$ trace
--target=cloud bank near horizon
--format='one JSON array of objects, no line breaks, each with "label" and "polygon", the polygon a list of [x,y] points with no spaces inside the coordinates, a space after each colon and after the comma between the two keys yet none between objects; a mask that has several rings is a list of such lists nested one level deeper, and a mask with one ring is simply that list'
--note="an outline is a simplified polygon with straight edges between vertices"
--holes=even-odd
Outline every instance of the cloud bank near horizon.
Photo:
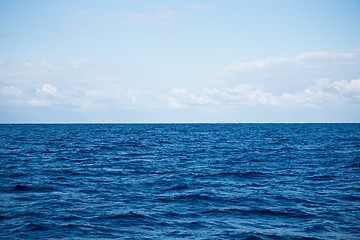
[{"label": "cloud bank near horizon", "polygon": [[[273,58],[241,63],[237,63],[224,66],[224,70],[219,70],[217,81],[210,83],[203,80],[203,88],[193,88],[191,84],[184,86],[177,82],[172,82],[166,89],[159,89],[151,84],[145,87],[137,85],[142,81],[137,82],[132,80],[140,78],[135,74],[126,76],[116,75],[109,76],[100,74],[106,72],[102,65],[88,60],[79,58],[63,62],[53,60],[31,61],[25,59],[9,62],[3,60],[0,66],[1,72],[0,77],[1,81],[0,94],[2,107],[45,107],[94,108],[107,109],[116,108],[146,110],[167,109],[197,109],[214,108],[218,109],[227,108],[251,108],[259,106],[273,106],[285,108],[320,108],[335,104],[351,104],[360,108],[360,56],[359,51],[353,51],[349,53],[331,53],[325,52],[303,53],[293,57],[283,58]],[[282,92],[272,91],[272,85],[284,83],[281,87]],[[276,81],[266,82],[275,76],[279,77]],[[294,83],[302,83],[294,91]],[[299,77],[294,73],[306,72]],[[254,79],[254,75],[261,76]]]}]

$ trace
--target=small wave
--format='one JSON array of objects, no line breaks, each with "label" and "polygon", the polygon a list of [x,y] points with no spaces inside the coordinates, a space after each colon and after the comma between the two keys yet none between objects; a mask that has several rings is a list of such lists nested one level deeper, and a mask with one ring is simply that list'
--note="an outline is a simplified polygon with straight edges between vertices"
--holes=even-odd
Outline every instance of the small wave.
[{"label": "small wave", "polygon": [[55,161],[65,161],[72,160],[70,158],[66,157],[59,157],[55,159],[57,160]]},{"label": "small wave", "polygon": [[231,211],[218,209],[214,209],[210,210],[207,210],[202,212],[202,214],[209,215],[215,215],[217,216],[222,215],[226,215],[231,214]]},{"label": "small wave", "polygon": [[79,220],[83,218],[76,216],[63,216],[65,217],[61,217],[55,218],[55,220],[59,220],[69,222],[67,221]]},{"label": "small wave", "polygon": [[0,215],[0,221],[4,220],[8,220],[13,218],[15,216],[4,215]]},{"label": "small wave", "polygon": [[351,195],[347,195],[347,196],[342,197],[342,199],[349,201],[360,201],[360,196]]},{"label": "small wave", "polygon": [[281,147],[280,150],[295,150],[295,148],[291,147]]},{"label": "small wave", "polygon": [[86,149],[81,149],[76,152],[81,155],[82,154],[86,154],[94,152],[96,150],[93,150],[85,148]]},{"label": "small wave", "polygon": [[155,172],[151,172],[151,174],[159,175],[163,175],[170,174],[174,173],[174,171],[153,171]]},{"label": "small wave", "polygon": [[34,186],[22,185],[18,184],[12,188],[11,192],[45,192],[58,191],[58,189],[52,187],[46,186],[40,186],[42,187]]},{"label": "small wave", "polygon": [[359,163],[354,163],[346,166],[340,167],[343,168],[360,168],[360,161]]},{"label": "small wave", "polygon": [[286,210],[288,211],[277,211],[266,209],[254,209],[250,210],[236,209],[231,209],[228,211],[243,215],[247,215],[249,216],[253,215],[262,216],[284,217],[297,218],[307,218],[313,216],[299,210],[291,209]]},{"label": "small wave", "polygon": [[189,186],[187,185],[179,185],[172,187],[165,190],[166,191],[174,191],[181,190],[185,190],[189,189]]},{"label": "small wave", "polygon": [[82,189],[84,190],[80,190],[80,192],[90,194],[100,194],[102,191],[98,189]]},{"label": "small wave", "polygon": [[181,195],[177,197],[176,196],[176,200],[184,200],[199,201],[204,200],[208,201],[212,201],[215,199],[212,197],[207,195],[201,194],[192,194],[188,195]]},{"label": "small wave", "polygon": [[28,231],[41,231],[50,230],[51,228],[49,226],[32,223],[28,223],[30,224],[27,224],[23,227]]},{"label": "small wave", "polygon": [[218,199],[213,197],[202,194],[190,194],[184,195],[186,194],[180,194],[182,195],[178,195],[174,196],[172,195],[159,198],[156,199],[156,201],[165,202],[169,203],[170,202],[177,202],[179,201],[184,202],[188,202],[209,201],[218,201]]},{"label": "small wave", "polygon": [[124,155],[129,157],[133,157],[142,156],[145,154],[137,153],[125,153]]},{"label": "small wave", "polygon": [[13,191],[17,192],[21,192],[32,191],[33,189],[32,187],[23,185],[15,185],[17,186],[13,187]]},{"label": "small wave", "polygon": [[100,150],[108,150],[113,151],[118,150],[114,147],[110,146],[102,146],[101,145]]},{"label": "small wave", "polygon": [[321,232],[327,232],[329,231],[326,227],[322,225],[317,224],[310,227],[308,227],[307,226],[306,231],[311,232],[316,232],[314,233]]},{"label": "small wave", "polygon": [[311,176],[307,177],[308,180],[315,181],[326,181],[333,180],[335,176],[329,175],[317,175],[315,176]]},{"label": "small wave", "polygon": [[193,222],[189,222],[181,223],[178,225],[184,227],[188,229],[195,230],[206,228],[208,228],[207,223],[202,221],[191,221]]},{"label": "small wave", "polygon": [[11,172],[13,173],[8,173],[2,174],[2,177],[9,177],[14,178],[27,176],[25,174],[17,172]]},{"label": "small wave", "polygon": [[118,225],[119,224],[127,226],[132,225],[152,225],[157,223],[158,219],[148,216],[130,211],[131,212],[118,214],[106,215],[100,216],[95,218],[94,221],[116,221]]},{"label": "small wave", "polygon": [[112,169],[108,168],[109,169],[104,169],[105,171],[104,173],[109,175],[113,175],[117,176],[120,175],[125,176],[126,174],[121,170],[116,169]]},{"label": "small wave", "polygon": [[169,217],[174,218],[172,217],[178,218],[176,217],[183,218],[194,218],[202,216],[200,215],[195,213],[179,212],[170,211],[163,214],[167,217]]},{"label": "small wave", "polygon": [[272,234],[253,233],[236,233],[230,232],[228,233],[215,235],[221,239],[230,239],[249,240],[284,240],[289,239],[278,235]]},{"label": "small wave", "polygon": [[140,214],[132,212],[133,211],[131,211],[127,213],[117,214],[111,215],[106,217],[106,218],[111,219],[145,219],[154,220],[154,219],[145,215]]},{"label": "small wave", "polygon": [[248,171],[250,172],[223,172],[218,174],[217,176],[232,176],[242,178],[259,178],[267,176],[267,174],[266,173],[253,171]]},{"label": "small wave", "polygon": [[41,152],[43,153],[41,154],[49,154],[56,153],[56,151],[50,150],[45,150]]}]

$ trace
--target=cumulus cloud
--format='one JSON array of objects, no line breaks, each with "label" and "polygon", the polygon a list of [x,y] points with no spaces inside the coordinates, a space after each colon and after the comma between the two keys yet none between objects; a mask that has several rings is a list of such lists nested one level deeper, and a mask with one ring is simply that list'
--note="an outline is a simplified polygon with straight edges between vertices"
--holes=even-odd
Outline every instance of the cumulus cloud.
[{"label": "cumulus cloud", "polygon": [[332,86],[334,89],[342,95],[346,96],[349,98],[351,98],[360,99],[360,79],[356,79],[358,80],[352,80],[349,82],[348,82],[344,80],[335,82]]},{"label": "cumulus cloud", "polygon": [[360,104],[360,79],[357,79],[349,81],[344,80],[331,82],[329,79],[319,79],[314,87],[308,88],[304,91],[304,96],[311,100],[319,102],[325,102],[338,103],[350,102]]},{"label": "cumulus cloud", "polygon": [[43,88],[37,89],[38,96],[39,95],[48,95],[55,96],[57,93],[57,88],[49,84],[46,84],[41,87]]},{"label": "cumulus cloud", "polygon": [[217,88],[205,89],[198,95],[189,92],[185,89],[179,89],[177,88],[172,91],[169,98],[169,106],[175,108],[192,108],[198,105],[210,105],[225,108],[244,108],[260,106],[287,107],[312,107],[319,108],[333,104],[342,104],[347,103],[360,104],[360,79],[345,81],[346,80],[332,82],[328,79],[319,79],[315,85],[295,94],[287,93],[285,92],[279,95],[268,92],[264,90],[260,87],[249,84],[242,84],[232,88]]}]

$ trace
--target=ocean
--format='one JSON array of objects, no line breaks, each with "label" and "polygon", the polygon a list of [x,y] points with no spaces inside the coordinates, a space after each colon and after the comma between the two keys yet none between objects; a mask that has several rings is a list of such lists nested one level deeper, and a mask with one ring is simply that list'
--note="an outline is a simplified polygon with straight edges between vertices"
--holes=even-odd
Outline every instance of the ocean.
[{"label": "ocean", "polygon": [[6,239],[265,239],[360,239],[360,124],[1,124],[0,129],[0,239]]}]

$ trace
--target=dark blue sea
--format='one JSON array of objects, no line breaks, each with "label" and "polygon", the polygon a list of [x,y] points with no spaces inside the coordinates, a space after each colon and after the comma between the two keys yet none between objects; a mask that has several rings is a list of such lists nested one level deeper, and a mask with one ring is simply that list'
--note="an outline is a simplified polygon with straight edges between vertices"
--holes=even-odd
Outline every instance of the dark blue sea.
[{"label": "dark blue sea", "polygon": [[360,239],[360,124],[23,124],[2,124],[0,128],[0,239],[7,239],[265,239]]}]

